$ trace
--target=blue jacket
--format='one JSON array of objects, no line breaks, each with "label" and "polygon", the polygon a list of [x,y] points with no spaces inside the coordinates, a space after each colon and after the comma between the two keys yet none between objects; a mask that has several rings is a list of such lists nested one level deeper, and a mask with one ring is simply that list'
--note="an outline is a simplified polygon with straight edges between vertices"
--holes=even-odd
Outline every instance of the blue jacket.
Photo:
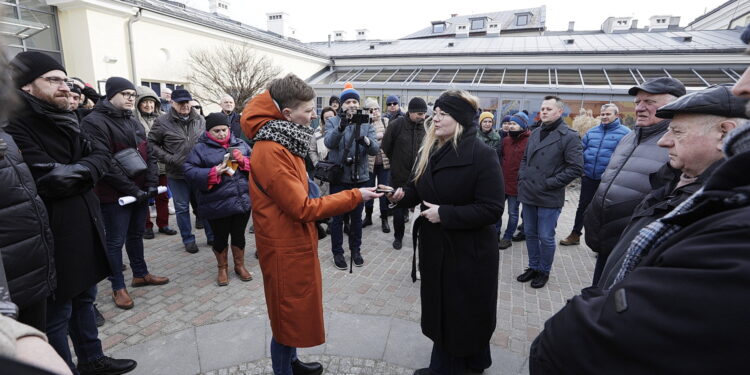
[{"label": "blue jacket", "polygon": [[631,131],[621,123],[619,118],[608,124],[601,124],[589,130],[585,135],[582,140],[584,163],[584,175],[589,178],[595,180],[600,180],[606,168],[615,149],[622,138]]},{"label": "blue jacket", "polygon": [[[355,183],[369,182],[368,155],[374,156],[378,153],[380,146],[376,138],[375,127],[371,124],[362,124],[360,130],[360,134],[355,136],[366,136],[370,142],[369,146],[359,145],[356,140],[352,141],[348,155],[353,160],[355,157],[355,149],[359,151],[356,168],[356,180],[352,169],[353,165],[344,163],[344,172],[341,179],[341,183],[350,184]],[[334,162],[339,163],[346,147],[355,130],[355,125],[350,125],[346,126],[343,133],[338,130],[342,118],[337,116],[329,118],[326,122],[326,127],[324,143],[329,150],[327,160]]]},{"label": "blue jacket", "polygon": [[[221,175],[221,183],[208,190],[208,176],[211,168],[221,163],[227,150],[215,141],[211,139],[204,133],[199,138],[186,160],[184,165],[185,177],[189,184],[197,190],[197,196],[198,212],[207,219],[217,219],[248,212],[251,208],[248,183],[248,173],[239,169],[231,177],[225,174]],[[251,149],[245,142],[231,134],[230,147],[238,147],[244,156],[249,158]]]}]

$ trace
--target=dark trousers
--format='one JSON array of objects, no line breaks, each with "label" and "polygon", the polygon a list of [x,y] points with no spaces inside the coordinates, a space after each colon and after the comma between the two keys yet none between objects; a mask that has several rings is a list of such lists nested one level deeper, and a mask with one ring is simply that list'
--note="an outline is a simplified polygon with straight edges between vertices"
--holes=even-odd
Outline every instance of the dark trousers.
[{"label": "dark trousers", "polygon": [[[382,164],[376,164],[372,173],[370,173],[370,179],[368,182],[368,186],[373,187],[377,186],[379,184],[388,186],[390,179],[390,169],[384,169]],[[389,207],[388,209],[389,202],[384,194],[379,200],[380,213],[381,217],[385,217],[389,215]],[[372,210],[374,204],[374,200],[370,200],[364,204],[368,209]]]},{"label": "dark trousers", "polygon": [[581,188],[578,205],[574,222],[573,232],[579,235],[582,234],[584,215],[586,210],[594,196],[600,184],[601,180],[594,180],[582,175],[581,180]]},{"label": "dark trousers", "polygon": [[[362,215],[364,204],[360,203],[355,209],[345,214],[333,217],[331,223],[331,232],[332,254],[343,254],[343,223],[344,217],[348,217],[350,221],[350,227],[348,236],[349,248],[352,253],[359,252],[361,248],[362,230]],[[367,186],[367,182],[355,184],[341,184],[331,185],[331,195],[345,190]]]},{"label": "dark trousers", "polygon": [[489,342],[480,352],[467,357],[456,357],[447,352],[446,350],[437,344],[433,344],[429,368],[434,374],[443,375],[463,375],[467,369],[480,371],[490,367],[492,363]]},{"label": "dark trousers", "polygon": [[69,334],[79,363],[91,362],[104,356],[102,349],[101,342],[98,338],[98,331],[96,326],[93,306],[97,291],[95,284],[78,295],[69,300],[64,301],[54,300],[51,296],[48,301],[47,314],[47,328],[46,333],[50,344],[69,366],[74,374],[78,374],[77,367],[73,364],[68,342]]},{"label": "dark trousers", "polygon": [[[168,226],[169,216],[169,211],[168,206],[169,200],[169,196],[167,192],[160,194],[155,198],[155,204],[157,213],[156,220],[156,224],[158,228],[163,228]],[[146,228],[149,229],[153,228],[153,222],[151,221],[150,212],[147,211],[146,222]],[[159,175],[159,186],[168,186],[166,175]]]},{"label": "dark trousers", "polygon": [[217,252],[221,252],[227,248],[231,234],[231,245],[244,250],[245,244],[245,229],[250,217],[250,211],[245,213],[232,215],[227,217],[216,219],[210,219],[208,220],[213,230],[214,237],[213,250]]},{"label": "dark trousers", "polygon": [[408,213],[408,208],[403,208],[397,207],[390,210],[393,217],[394,238],[399,240],[403,239],[405,227],[405,219]]},{"label": "dark trousers", "polygon": [[125,288],[124,276],[122,269],[122,248],[125,247],[134,277],[143,277],[147,275],[148,271],[144,257],[143,234],[145,229],[144,224],[148,209],[146,204],[133,203],[122,207],[117,203],[109,203],[100,205],[106,233],[107,255],[112,274],[109,278],[114,291]]},{"label": "dark trousers", "polygon": [[46,298],[19,309],[17,321],[33,327],[45,333],[46,328],[46,322],[47,300]]},{"label": "dark trousers", "polygon": [[297,359],[297,351],[295,347],[292,347],[279,343],[272,337],[270,348],[272,363],[272,368],[275,375],[293,375],[291,364],[293,362]]}]

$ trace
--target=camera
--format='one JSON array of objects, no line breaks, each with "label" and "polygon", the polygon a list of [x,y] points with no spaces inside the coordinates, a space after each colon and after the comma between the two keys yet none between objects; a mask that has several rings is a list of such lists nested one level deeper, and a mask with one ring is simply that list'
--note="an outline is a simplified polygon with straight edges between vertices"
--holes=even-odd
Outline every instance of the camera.
[{"label": "camera", "polygon": [[348,124],[352,125],[353,124],[366,124],[372,122],[372,118],[370,114],[368,109],[358,109],[353,112],[347,113]]}]

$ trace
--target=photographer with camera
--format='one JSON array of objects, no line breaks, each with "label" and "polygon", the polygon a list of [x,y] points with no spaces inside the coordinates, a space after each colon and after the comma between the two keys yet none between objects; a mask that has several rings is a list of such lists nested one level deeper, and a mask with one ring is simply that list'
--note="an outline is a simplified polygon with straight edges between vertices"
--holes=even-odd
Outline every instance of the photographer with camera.
[{"label": "photographer with camera", "polygon": [[[368,155],[375,156],[379,149],[375,129],[371,123],[370,115],[360,109],[360,95],[354,88],[348,88],[340,94],[341,110],[339,116],[330,118],[326,121],[325,145],[329,150],[328,160],[340,162],[343,168],[343,173],[339,181],[331,183],[331,194],[346,190],[367,186],[369,180],[368,165]],[[347,266],[342,245],[343,241],[343,233],[342,222],[345,215],[350,217],[350,229],[348,238],[351,255],[351,260],[355,266],[360,267],[365,263],[361,255],[362,221],[363,204],[361,202],[353,211],[333,217],[331,227],[332,252],[334,256],[333,260],[336,268],[345,270]]]}]

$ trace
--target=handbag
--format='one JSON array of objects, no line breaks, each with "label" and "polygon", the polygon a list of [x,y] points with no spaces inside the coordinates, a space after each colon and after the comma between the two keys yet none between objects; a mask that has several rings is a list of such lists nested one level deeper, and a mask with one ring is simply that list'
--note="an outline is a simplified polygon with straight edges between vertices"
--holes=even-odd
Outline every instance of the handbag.
[{"label": "handbag", "polygon": [[115,153],[113,157],[115,161],[123,171],[128,178],[134,178],[147,170],[148,168],[140,153],[134,148],[126,148]]},{"label": "handbag", "polygon": [[341,159],[338,163],[328,160],[328,154],[325,160],[321,160],[315,165],[314,170],[313,177],[325,182],[328,182],[332,184],[339,184],[344,171],[343,163],[346,159],[354,139],[356,135],[352,134],[348,142]]}]

